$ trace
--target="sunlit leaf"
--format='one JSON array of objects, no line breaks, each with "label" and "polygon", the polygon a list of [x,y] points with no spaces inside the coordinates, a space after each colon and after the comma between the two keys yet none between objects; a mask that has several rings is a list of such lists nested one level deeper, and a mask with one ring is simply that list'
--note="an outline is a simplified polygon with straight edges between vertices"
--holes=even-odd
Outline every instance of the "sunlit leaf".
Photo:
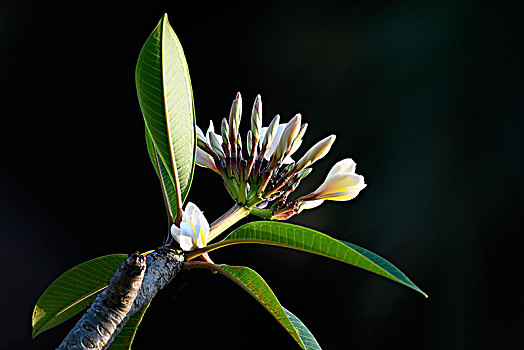
[{"label": "sunlit leaf", "polygon": [[218,265],[216,271],[230,279],[245,290],[263,306],[286,330],[300,346],[303,349],[308,350],[321,349],[313,336],[298,318],[281,306],[277,298],[271,289],[260,275],[249,267],[222,265]]},{"label": "sunlit leaf", "polygon": [[282,307],[284,311],[288,317],[290,321],[295,328],[299,335],[304,345],[307,350],[321,350],[320,346],[313,335],[305,325],[293,314],[288,310]]},{"label": "sunlit leaf", "polygon": [[[175,189],[179,188],[182,202],[187,196],[193,175],[196,151],[196,132],[192,91],[188,68],[180,42],[171,27],[165,14],[160,21],[142,48],[136,67],[136,80],[137,92],[147,131],[153,143]],[[177,207],[171,208],[175,217]]]},{"label": "sunlit leaf", "polygon": [[402,284],[419,292],[427,297],[427,295],[418,287],[404,274],[392,264],[374,253],[350,243],[338,240],[317,231],[307,228],[301,226],[277,222],[260,221],[246,224],[238,228],[228,235],[223,242],[217,243],[217,247],[233,244],[248,243],[268,244],[301,250],[338,260],[367,270]]},{"label": "sunlit leaf", "polygon": [[[177,201],[176,194],[176,190],[171,177],[169,173],[165,167],[163,162],[155,155],[155,151],[151,138],[146,128],[145,136],[148,153],[152,162],[158,177],[162,184],[165,192],[163,195],[166,196],[169,202],[169,206],[168,210],[171,209],[172,213],[170,214],[174,217],[176,215]],[[159,160],[157,163],[157,159]]]},{"label": "sunlit leaf", "polygon": [[140,324],[145,313],[151,302],[151,299],[143,308],[130,317],[128,321],[119,334],[115,338],[108,349],[109,350],[129,350],[134,340],[138,327]]},{"label": "sunlit leaf", "polygon": [[33,338],[39,334],[49,329],[58,325],[73,316],[87,308],[100,292],[105,288],[115,272],[127,257],[125,254],[114,254],[97,258],[83,263],[74,267],[63,274],[58,278],[46,289],[37,302],[33,312],[32,323],[33,330],[32,335]]}]

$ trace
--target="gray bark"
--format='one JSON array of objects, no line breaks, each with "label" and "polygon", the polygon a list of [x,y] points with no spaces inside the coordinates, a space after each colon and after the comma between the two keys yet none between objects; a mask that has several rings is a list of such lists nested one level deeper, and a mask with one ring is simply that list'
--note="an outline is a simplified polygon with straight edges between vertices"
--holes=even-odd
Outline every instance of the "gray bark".
[{"label": "gray bark", "polygon": [[[142,271],[143,279],[137,280],[136,270],[126,268],[131,257],[126,260],[115,274],[108,286],[95,300],[91,306],[66,337],[58,349],[63,350],[82,350],[93,349],[98,350],[107,349],[132,315],[146,305],[181,269],[184,259],[183,255],[178,254],[167,246],[163,246],[146,256],[146,270]],[[133,274],[132,278],[128,277]]]}]

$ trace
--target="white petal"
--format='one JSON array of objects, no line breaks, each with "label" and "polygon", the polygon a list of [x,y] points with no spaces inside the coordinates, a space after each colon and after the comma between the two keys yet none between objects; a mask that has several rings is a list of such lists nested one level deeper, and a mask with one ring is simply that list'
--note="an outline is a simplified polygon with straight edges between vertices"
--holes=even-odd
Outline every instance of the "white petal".
[{"label": "white petal", "polygon": [[186,219],[185,221],[189,223],[191,218],[194,211],[197,210],[199,211],[198,207],[193,203],[192,202],[188,202],[186,205],[185,209],[183,214]]},{"label": "white petal", "polygon": [[187,251],[191,250],[193,247],[193,243],[191,238],[186,236],[180,236],[180,240],[179,243],[182,250]]},{"label": "white petal", "polygon": [[302,138],[300,141],[295,144],[291,150],[288,155],[290,157],[292,155],[298,150],[302,143]]},{"label": "white petal", "polygon": [[202,140],[205,140],[205,136],[202,130],[197,126],[195,127],[197,127],[196,134],[197,132],[197,137]]},{"label": "white petal", "polygon": [[275,151],[276,151],[284,130],[287,125],[287,123],[283,123],[285,124],[279,124],[279,125],[276,132],[271,144],[268,148],[268,149],[264,155],[264,157],[268,162]]},{"label": "white petal", "polygon": [[195,232],[192,225],[190,223],[182,222],[181,223],[180,237],[184,236],[186,237],[190,237],[191,239],[196,241],[196,237]]},{"label": "white petal", "polygon": [[215,164],[213,159],[209,154],[197,147],[196,158],[196,164],[202,167],[205,167],[210,169],[218,173],[218,170]]},{"label": "white petal", "polygon": [[325,201],[323,200],[310,200],[312,201],[307,201],[303,203],[300,207],[300,209],[311,209],[319,206]]},{"label": "white petal", "polygon": [[210,228],[209,224],[207,220],[203,214],[201,214],[200,221],[201,228],[203,229],[205,234],[206,240],[207,241],[210,232]]},{"label": "white petal", "polygon": [[171,234],[174,239],[178,242],[179,242],[180,230],[177,226],[173,224],[171,227]]},{"label": "white petal", "polygon": [[364,176],[354,174],[350,174],[340,173],[327,178],[325,182],[315,191],[315,193],[324,195],[328,195],[332,193],[336,193],[351,190],[359,190],[365,187],[364,180]]},{"label": "white petal", "polygon": [[355,172],[356,164],[352,159],[348,158],[346,158],[336,163],[332,168],[329,173],[328,172],[327,178],[334,176],[334,175],[343,173],[350,174]]},{"label": "white petal", "polygon": [[205,237],[203,237],[203,231],[195,231],[197,232],[196,237],[196,246],[199,248],[203,248],[206,244]]},{"label": "white petal", "polygon": [[214,125],[213,124],[212,120],[210,120],[210,124],[207,131],[207,134],[211,133],[215,133]]},{"label": "white petal", "polygon": [[282,161],[283,164],[290,164],[294,161],[291,157],[290,155],[289,155],[285,157]]}]

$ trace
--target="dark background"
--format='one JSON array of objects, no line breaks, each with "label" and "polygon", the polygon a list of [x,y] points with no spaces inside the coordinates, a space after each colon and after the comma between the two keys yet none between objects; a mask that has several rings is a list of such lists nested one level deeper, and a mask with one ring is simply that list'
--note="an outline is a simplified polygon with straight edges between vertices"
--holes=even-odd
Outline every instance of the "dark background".
[{"label": "dark background", "polygon": [[[31,340],[31,312],[39,296],[55,278],[72,266],[101,255],[151,249],[161,244],[166,228],[163,200],[144,143],[143,123],[135,92],[134,71],[140,48],[165,11],[182,43],[191,73],[198,124],[202,129],[226,116],[237,90],[244,96],[244,111],[249,110],[257,93],[262,94],[265,126],[277,112],[286,121],[299,111],[309,126],[302,153],[321,138],[336,132],[338,141],[297,192],[303,194],[317,187],[335,161],[351,156],[358,164],[357,173],[364,175],[368,186],[353,202],[327,203],[290,220],[368,248],[393,262],[430,295],[429,299],[385,279],[341,263],[290,250],[257,246],[232,247],[211,254],[215,262],[251,266],[264,277],[281,301],[307,325],[324,349],[515,349],[524,347],[524,330],[518,220],[522,209],[522,116],[523,112],[522,9],[497,2],[334,2],[184,3],[163,1],[58,5],[3,0],[0,4],[1,161],[0,172],[0,258],[2,274],[0,325],[0,346],[5,349],[48,349],[56,347],[74,324],[77,317]],[[134,349],[158,348],[171,341],[170,348],[217,348],[242,349],[297,348],[292,339],[264,309],[230,281],[203,271],[184,272],[157,297],[146,315],[135,340]],[[211,222],[233,205],[217,176],[205,169],[197,168],[189,200],[198,204]]]}]

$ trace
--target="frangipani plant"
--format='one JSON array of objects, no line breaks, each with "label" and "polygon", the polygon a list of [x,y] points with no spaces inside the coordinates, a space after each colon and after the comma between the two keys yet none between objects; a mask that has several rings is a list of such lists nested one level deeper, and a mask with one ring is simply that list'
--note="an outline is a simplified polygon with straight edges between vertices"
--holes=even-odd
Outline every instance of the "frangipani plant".
[{"label": "frangipani plant", "polygon": [[[33,337],[63,322],[91,305],[61,344],[58,349],[130,349],[138,325],[154,296],[183,269],[199,268],[214,271],[236,283],[258,301],[289,333],[302,349],[321,349],[313,335],[297,317],[281,305],[273,292],[259,274],[247,267],[213,263],[208,252],[227,246],[239,244],[275,245],[317,254],[365,269],[425,294],[397,268],[376,254],[350,243],[338,240],[315,230],[282,222],[306,209],[316,208],[326,200],[345,201],[355,198],[366,186],[363,176],[355,174],[356,164],[351,158],[342,159],[333,166],[320,186],[308,194],[297,196],[293,193],[312,170],[312,165],[328,153],[335,139],[334,134],[322,139],[300,157],[300,147],[307,128],[299,114],[282,124],[278,115],[263,128],[261,96],[257,96],[250,115],[250,128],[243,144],[239,129],[242,113],[242,98],[238,93],[232,104],[229,118],[222,119],[219,130],[215,131],[212,121],[205,133],[196,126],[190,76],[181,46],[165,14],[142,48],[136,68],[136,83],[138,96],[145,123],[145,134],[147,149],[161,186],[168,219],[168,231],[160,248],[144,253],[106,255],[81,264],[66,272],[51,284],[37,302],[33,315]],[[195,203],[184,204],[191,186],[195,165],[209,168],[220,176],[234,203],[230,210],[210,224]],[[212,242],[233,225],[250,214],[265,219],[245,224],[230,232],[220,241]]]}]

